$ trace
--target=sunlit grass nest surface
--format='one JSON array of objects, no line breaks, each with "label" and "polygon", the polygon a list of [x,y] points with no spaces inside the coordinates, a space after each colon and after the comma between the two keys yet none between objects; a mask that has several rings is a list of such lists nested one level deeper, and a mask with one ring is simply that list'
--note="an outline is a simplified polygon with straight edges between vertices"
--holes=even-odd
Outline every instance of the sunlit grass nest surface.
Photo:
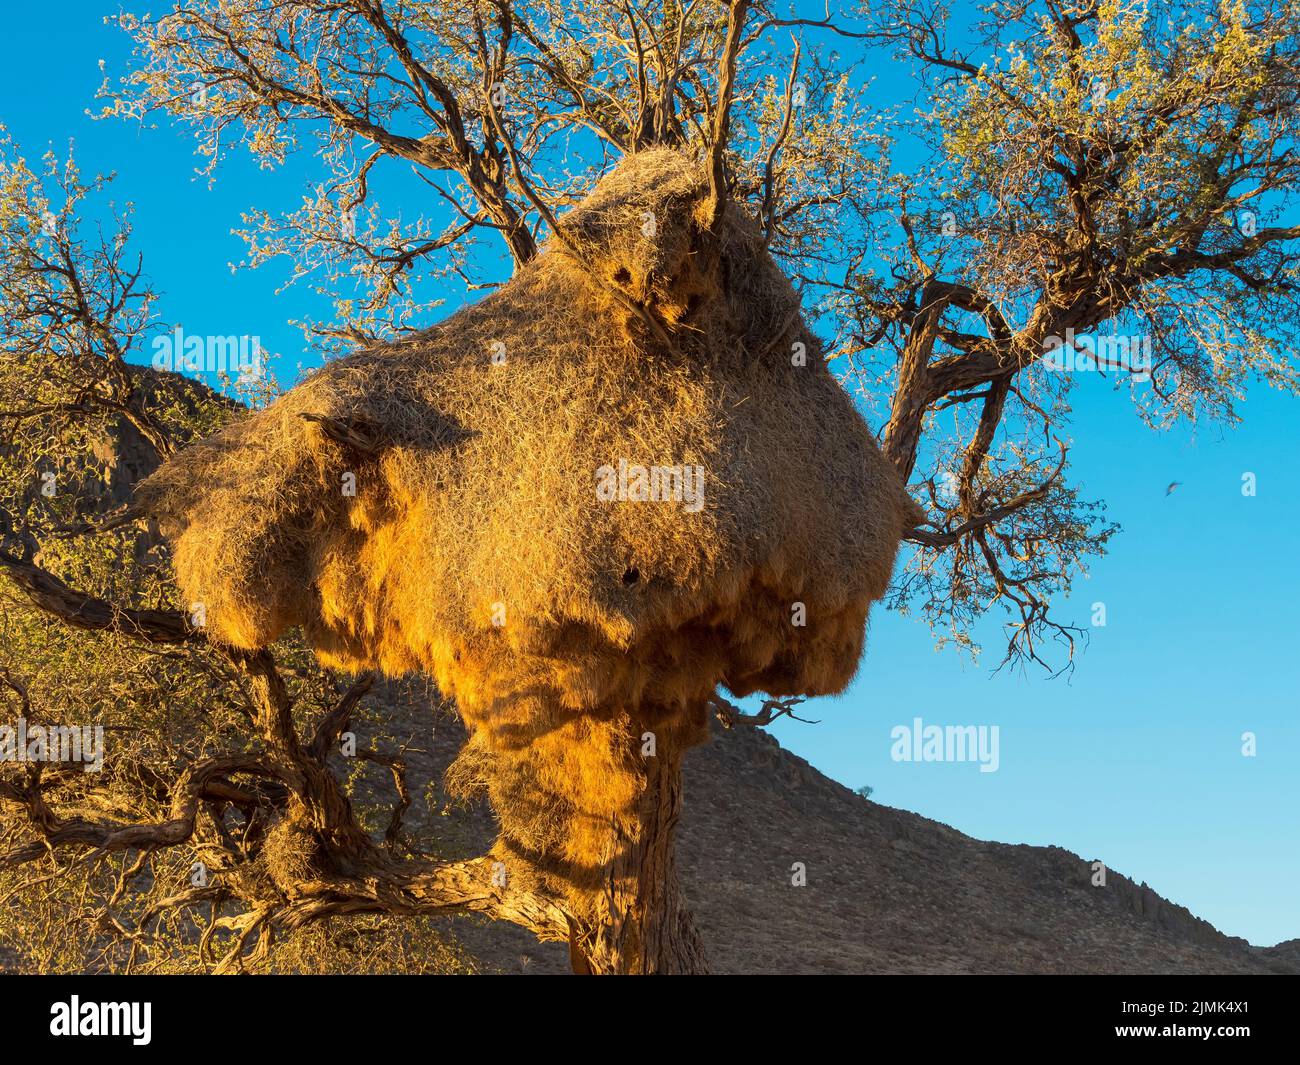
[{"label": "sunlit grass nest surface", "polygon": [[[711,232],[704,223],[709,189],[703,167],[664,148],[629,157],[561,221],[567,240],[554,240],[509,283],[418,336],[334,360],[270,406],[176,456],[145,483],[141,496],[174,541],[177,577],[188,601],[202,605],[211,637],[242,648],[262,648],[299,625],[324,662],[349,670],[424,671],[497,741],[537,742],[544,731],[624,713],[644,722],[678,718],[723,684],[734,693],[822,694],[845,687],[860,657],[869,605],[886,590],[901,533],[918,515],[859,414],[823,362],[822,344],[805,326],[795,292],[766,249],[757,225],[733,204]],[[342,423],[375,446],[353,447],[337,429]]]}]

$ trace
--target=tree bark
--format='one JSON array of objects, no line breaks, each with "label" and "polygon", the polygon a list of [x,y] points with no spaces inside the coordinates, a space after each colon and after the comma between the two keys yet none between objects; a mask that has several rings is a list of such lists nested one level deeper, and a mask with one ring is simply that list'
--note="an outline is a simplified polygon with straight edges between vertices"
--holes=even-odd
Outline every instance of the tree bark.
[{"label": "tree bark", "polygon": [[683,894],[676,867],[675,836],[682,806],[682,748],[650,758],[638,804],[630,816],[613,819],[604,887],[593,899],[590,934],[570,948],[576,971],[594,974],[702,974],[708,971],[704,948]]},{"label": "tree bark", "polygon": [[524,701],[490,719],[469,722],[475,734],[463,754],[465,773],[485,782],[502,830],[495,850],[511,883],[554,899],[568,917],[570,956],[574,971],[583,974],[701,973],[707,971],[703,946],[682,892],[675,860],[675,834],[682,807],[682,760],[686,751],[708,735],[705,703],[686,711],[573,711],[544,698]]}]

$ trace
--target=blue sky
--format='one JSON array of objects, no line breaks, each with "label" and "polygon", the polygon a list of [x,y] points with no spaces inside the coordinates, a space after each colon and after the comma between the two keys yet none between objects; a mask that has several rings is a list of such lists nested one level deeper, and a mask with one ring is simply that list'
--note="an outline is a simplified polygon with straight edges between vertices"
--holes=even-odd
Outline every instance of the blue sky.
[{"label": "blue sky", "polygon": [[[1260,389],[1241,406],[1244,423],[1231,431],[1208,425],[1156,434],[1142,426],[1125,396],[1097,379],[1076,391],[1071,471],[1087,497],[1105,499],[1123,531],[1060,613],[1087,625],[1093,601],[1106,603],[1107,626],[1096,630],[1071,679],[992,672],[1001,636],[995,619],[980,634],[990,653],[976,666],[952,650],[938,655],[923,623],[881,610],[874,613],[862,671],[846,695],[806,705],[817,726],[785,722],[774,729],[783,743],[849,786],[872,785],[876,801],[919,812],[980,838],[1066,847],[1143,882],[1227,932],[1263,945],[1300,935],[1300,734],[1294,648],[1300,592],[1300,483],[1293,455],[1300,401]],[[245,248],[230,232],[250,206],[293,210],[313,172],[308,159],[276,172],[258,171],[245,155],[231,155],[213,188],[195,175],[194,137],[184,129],[88,120],[103,58],[111,75],[125,69],[128,42],[101,18],[115,8],[81,0],[60,5],[57,37],[51,36],[49,10],[20,4],[6,12],[6,64],[0,72],[0,118],[33,162],[48,145],[62,151],[73,138],[84,171],[117,171],[113,198],[135,203],[135,244],[162,295],[162,316],[192,334],[255,333],[280,359],[282,380],[313,361],[291,320],[314,304],[303,287],[275,295],[282,276],[271,270],[230,272]],[[916,716],[928,723],[999,725],[1002,761],[997,773],[980,773],[974,764],[893,762],[890,729]],[[905,70],[875,63],[882,103],[910,93]],[[1257,733],[1258,754],[1242,757],[1241,734]],[[1257,474],[1258,495],[1242,496],[1241,475]]]}]

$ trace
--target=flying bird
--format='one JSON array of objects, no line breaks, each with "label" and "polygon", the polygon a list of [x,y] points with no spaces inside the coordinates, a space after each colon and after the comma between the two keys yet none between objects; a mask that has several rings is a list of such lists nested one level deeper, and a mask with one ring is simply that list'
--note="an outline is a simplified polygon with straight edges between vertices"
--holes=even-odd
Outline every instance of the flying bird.
[{"label": "flying bird", "polygon": [[1169,484],[1166,490],[1166,498],[1173,493],[1175,489],[1181,485],[1181,482],[1174,481]]}]

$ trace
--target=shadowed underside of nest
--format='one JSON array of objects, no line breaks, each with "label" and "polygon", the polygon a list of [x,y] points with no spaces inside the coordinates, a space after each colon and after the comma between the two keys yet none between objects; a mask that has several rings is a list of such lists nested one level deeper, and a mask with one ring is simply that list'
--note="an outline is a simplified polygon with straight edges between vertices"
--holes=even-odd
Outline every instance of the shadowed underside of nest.
[{"label": "shadowed underside of nest", "polygon": [[[349,670],[428,671],[455,701],[473,732],[457,778],[487,787],[502,823],[501,856],[511,870],[568,896],[581,917],[599,925],[648,888],[637,880],[646,860],[663,865],[645,825],[674,817],[680,753],[702,737],[706,702],[720,683],[735,693],[822,694],[843,689],[859,661],[869,605],[886,589],[900,536],[917,514],[861,419],[824,364],[820,345],[800,318],[798,298],[765,249],[757,227],[732,205],[711,231],[704,222],[709,180],[701,166],[662,148],[626,159],[562,223],[563,235],[508,285],[422,334],[330,363],[271,406],[175,457],[142,487],[142,498],[174,541],[178,580],[190,603],[202,604],[211,637],[246,650],[264,648],[290,627],[300,625],[324,662]],[[676,900],[657,899],[659,910],[677,913]]]}]

